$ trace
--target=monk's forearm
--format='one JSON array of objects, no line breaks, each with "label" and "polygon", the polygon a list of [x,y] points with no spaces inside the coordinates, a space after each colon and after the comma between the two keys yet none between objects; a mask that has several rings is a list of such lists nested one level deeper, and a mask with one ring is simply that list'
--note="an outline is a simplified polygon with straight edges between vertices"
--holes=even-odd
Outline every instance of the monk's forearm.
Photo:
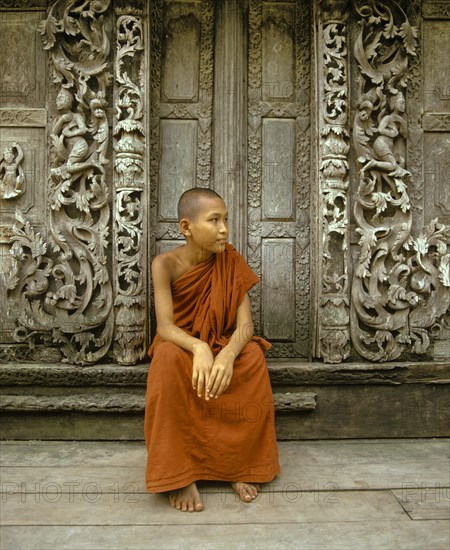
[{"label": "monk's forearm", "polygon": [[158,332],[163,341],[169,341],[175,344],[189,352],[194,353],[195,347],[199,345],[206,345],[201,340],[189,335],[183,330],[175,325],[165,325],[161,327],[158,326]]},{"label": "monk's forearm", "polygon": [[232,353],[235,359],[240,353],[247,343],[251,341],[254,333],[254,328],[252,322],[238,324],[238,325],[231,337],[228,344],[222,349]]}]

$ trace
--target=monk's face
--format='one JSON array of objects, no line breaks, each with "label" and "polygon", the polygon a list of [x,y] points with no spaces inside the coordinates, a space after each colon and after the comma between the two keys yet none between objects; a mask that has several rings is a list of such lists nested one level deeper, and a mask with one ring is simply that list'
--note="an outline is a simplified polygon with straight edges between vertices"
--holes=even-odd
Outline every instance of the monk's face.
[{"label": "monk's face", "polygon": [[188,232],[187,236],[191,244],[205,252],[214,253],[219,253],[224,251],[228,233],[228,213],[224,201],[220,198],[206,198],[204,197],[200,199],[201,203],[197,215],[192,219],[188,220]]}]

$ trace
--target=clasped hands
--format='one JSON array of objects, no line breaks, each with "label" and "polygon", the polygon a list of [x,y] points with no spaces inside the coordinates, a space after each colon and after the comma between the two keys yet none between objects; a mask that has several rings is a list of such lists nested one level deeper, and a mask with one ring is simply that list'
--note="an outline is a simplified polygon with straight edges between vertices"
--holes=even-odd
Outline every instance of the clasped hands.
[{"label": "clasped hands", "polygon": [[225,347],[214,357],[208,343],[201,342],[193,348],[193,369],[192,382],[193,388],[199,397],[204,396],[206,400],[219,397],[228,387],[231,381],[233,372],[234,354]]}]

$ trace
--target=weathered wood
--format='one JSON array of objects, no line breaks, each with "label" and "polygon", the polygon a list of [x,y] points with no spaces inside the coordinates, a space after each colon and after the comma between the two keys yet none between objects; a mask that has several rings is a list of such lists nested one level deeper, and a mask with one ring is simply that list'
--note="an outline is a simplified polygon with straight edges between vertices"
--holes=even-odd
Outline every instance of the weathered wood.
[{"label": "weathered wood", "polygon": [[317,404],[316,401],[317,394],[312,392],[293,391],[285,393],[275,392],[273,395],[276,412],[289,412],[310,411],[315,410]]},{"label": "weathered wood", "polygon": [[[401,522],[410,522],[409,518],[392,493],[388,491],[363,491],[358,492],[348,491],[339,493],[339,498],[334,494],[325,494],[318,498],[314,492],[304,492],[292,485],[290,493],[287,487],[282,491],[262,492],[256,501],[249,506],[239,501],[235,494],[226,491],[207,495],[201,522],[205,525],[217,523],[217,514],[221,515],[221,523],[246,524],[250,523],[266,525],[278,521],[281,516],[285,523],[300,523],[316,521],[319,516],[322,521],[336,522],[348,520],[348,512],[351,507],[353,522],[367,521],[368,516],[373,521],[387,520]],[[174,510],[167,504],[167,495],[162,494],[156,495],[136,493],[131,486],[128,493],[129,507],[117,506],[117,494],[114,494],[114,487],[100,487],[93,479],[90,493],[72,492],[70,506],[55,506],[50,492],[47,499],[42,498],[40,505],[41,513],[45,515],[47,525],[91,525],[94,517],[96,525],[143,525],[154,524],[164,525],[173,521]],[[36,505],[32,494],[22,498],[22,494],[11,492],[7,497],[7,507],[3,504],[1,508],[2,525],[34,525]],[[176,521],[178,525],[189,525],[193,522],[189,514],[178,514]],[[69,499],[69,486],[63,493],[64,499]],[[126,493],[121,498],[128,497]]]},{"label": "weathered wood", "polygon": [[192,548],[201,546],[206,550],[217,550],[218,541],[226,541],[226,550],[237,550],[243,548],[243,542],[250,538],[253,548],[262,549],[269,547],[273,550],[281,550],[298,547],[299,541],[310,550],[321,550],[326,547],[341,550],[367,548],[379,550],[401,546],[410,550],[422,550],[427,547],[436,550],[448,550],[449,542],[448,527],[445,521],[412,522],[368,521],[359,523],[346,521],[340,522],[292,523],[286,524],[278,522],[269,526],[248,524],[215,525],[211,537],[211,527],[191,523],[195,520],[200,522],[202,518],[192,518],[190,525],[169,525],[174,519],[173,514],[166,525],[100,526],[44,526],[40,525],[2,527],[2,541],[4,550],[15,550],[19,547],[25,547],[30,550],[40,550],[44,547],[59,548],[65,547],[74,550],[90,550],[94,547],[109,550],[124,548],[131,550],[147,550],[150,540],[157,549],[170,550],[174,548]]},{"label": "weathered wood", "polygon": [[228,209],[230,222],[229,231],[230,242],[241,252],[245,254],[246,234],[248,224],[245,195],[246,187],[245,170],[247,159],[246,91],[247,69],[246,51],[247,47],[247,25],[246,16],[248,0],[223,0],[215,2],[216,12],[214,70],[214,137],[212,183],[213,188],[223,197]]},{"label": "weathered wood", "polygon": [[317,392],[317,408],[312,412],[299,415],[290,413],[276,415],[277,435],[279,439],[357,438],[402,437],[448,437],[450,433],[450,413],[448,395],[448,386],[435,384],[406,384],[398,386],[368,385],[308,386],[308,390]]},{"label": "weathered wood", "polygon": [[409,481],[405,483],[401,490],[391,490],[412,520],[450,520],[450,489],[449,484],[434,483],[428,486],[422,482],[417,483]]},{"label": "weathered wood", "polygon": [[23,395],[3,395],[0,404],[0,410],[11,411],[29,412],[34,411],[48,412],[55,411],[59,412],[68,411],[75,411],[92,413],[103,412],[122,412],[129,413],[145,410],[145,395],[138,395],[123,392],[115,395],[95,394],[78,394],[51,396]]},{"label": "weathered wood", "polygon": [[[274,482],[263,486],[263,490],[276,491],[284,487],[288,491],[294,491],[300,488],[304,491],[329,492],[348,490],[362,490],[399,489],[399,495],[412,502],[427,495],[442,501],[447,493],[450,482],[448,475],[448,453],[449,439],[403,439],[329,441],[283,441],[278,443],[281,473]],[[146,445],[142,440],[134,442],[88,441],[9,441],[0,443],[1,470],[2,482],[13,483],[19,479],[26,483],[26,492],[32,492],[33,480],[42,484],[51,481],[61,485],[68,479],[83,484],[92,480],[92,471],[96,472],[96,480],[105,484],[119,483],[123,486],[131,481],[136,484],[139,492],[145,492],[142,468],[146,461]],[[209,483],[201,489],[207,492],[216,492],[228,488],[219,483]],[[49,487],[49,491],[55,492],[55,488]]]},{"label": "weathered wood", "polygon": [[446,361],[438,363],[430,362],[419,363],[411,362],[397,362],[377,364],[361,363],[345,363],[338,365],[327,365],[316,363],[274,362],[268,364],[272,385],[309,384],[325,385],[330,384],[346,385],[350,384],[391,385],[425,383],[450,384],[450,363]]}]

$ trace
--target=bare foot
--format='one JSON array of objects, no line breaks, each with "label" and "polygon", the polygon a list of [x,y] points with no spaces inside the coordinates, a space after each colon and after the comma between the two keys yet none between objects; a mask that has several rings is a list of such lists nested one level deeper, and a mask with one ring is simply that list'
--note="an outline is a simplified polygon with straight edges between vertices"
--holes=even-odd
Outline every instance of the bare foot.
[{"label": "bare foot", "polygon": [[176,490],[170,492],[169,497],[169,501],[171,505],[179,510],[186,512],[187,511],[192,512],[199,511],[203,510],[203,505],[201,500],[200,495],[195,482],[194,482],[189,485],[183,488]]},{"label": "bare foot", "polygon": [[234,482],[236,483],[231,483],[231,485],[236,494],[239,496],[240,500],[246,503],[250,502],[256,498],[258,494],[260,489],[259,485],[255,484],[251,484],[243,482]]}]

